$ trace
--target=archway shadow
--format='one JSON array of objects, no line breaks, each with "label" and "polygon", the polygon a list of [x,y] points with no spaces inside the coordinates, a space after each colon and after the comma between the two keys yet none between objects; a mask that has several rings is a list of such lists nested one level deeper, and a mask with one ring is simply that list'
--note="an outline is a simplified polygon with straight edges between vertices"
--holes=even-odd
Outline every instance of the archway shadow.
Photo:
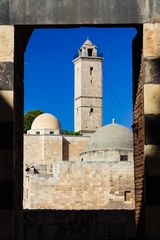
[{"label": "archway shadow", "polygon": [[49,209],[45,210],[37,210],[24,210],[23,217],[24,215],[24,240],[30,240],[32,239],[37,240],[41,239],[42,240],[46,239],[55,240],[88,240],[92,239],[96,240],[103,239],[112,239],[116,240],[127,239],[134,239],[135,233],[135,215],[134,210],[53,210]]}]

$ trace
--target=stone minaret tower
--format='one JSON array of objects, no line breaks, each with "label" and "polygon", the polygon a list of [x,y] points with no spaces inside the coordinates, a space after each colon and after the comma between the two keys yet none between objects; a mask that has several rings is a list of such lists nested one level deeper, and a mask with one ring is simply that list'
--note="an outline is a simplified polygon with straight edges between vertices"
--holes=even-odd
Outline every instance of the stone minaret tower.
[{"label": "stone minaret tower", "polygon": [[74,72],[75,76],[74,77],[75,81],[74,92],[74,125],[75,131],[79,131],[82,133],[91,133],[95,131],[102,126],[102,63],[103,59],[101,55],[100,57],[97,52],[97,46],[93,45],[91,41],[87,39],[83,45],[79,48],[78,54],[73,61],[74,63]]}]

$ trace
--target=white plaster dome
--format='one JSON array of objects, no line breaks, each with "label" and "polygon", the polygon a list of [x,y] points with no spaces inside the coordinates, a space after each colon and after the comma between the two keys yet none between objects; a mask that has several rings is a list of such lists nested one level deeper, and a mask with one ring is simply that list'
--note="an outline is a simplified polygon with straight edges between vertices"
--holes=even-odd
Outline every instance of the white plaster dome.
[{"label": "white plaster dome", "polygon": [[133,135],[130,129],[124,126],[118,124],[112,123],[113,124],[109,124],[99,129],[93,134],[89,140],[88,145],[88,151],[102,150],[109,149],[133,149]]},{"label": "white plaster dome", "polygon": [[54,115],[48,113],[44,113],[42,114],[41,114],[37,117],[35,119],[32,124],[31,128],[32,130],[37,129],[51,129],[55,130],[60,129],[60,124],[58,120]]}]

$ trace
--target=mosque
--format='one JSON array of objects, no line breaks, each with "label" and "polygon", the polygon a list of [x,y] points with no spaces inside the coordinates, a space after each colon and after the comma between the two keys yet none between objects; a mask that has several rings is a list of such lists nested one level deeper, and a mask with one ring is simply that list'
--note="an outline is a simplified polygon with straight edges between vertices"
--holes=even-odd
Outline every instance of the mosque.
[{"label": "mosque", "polygon": [[33,122],[31,128],[24,136],[24,198],[23,205],[24,209],[48,209],[71,210],[123,209],[130,210],[134,209],[134,174],[133,151],[133,136],[131,131],[127,127],[117,124],[113,118],[111,125],[102,126],[102,66],[103,58],[99,54],[97,48],[88,38],[80,48],[77,55],[73,61],[74,65],[74,120],[75,132],[79,132],[79,135],[65,135],[62,130],[59,120],[54,116],[48,113],[40,114]]}]

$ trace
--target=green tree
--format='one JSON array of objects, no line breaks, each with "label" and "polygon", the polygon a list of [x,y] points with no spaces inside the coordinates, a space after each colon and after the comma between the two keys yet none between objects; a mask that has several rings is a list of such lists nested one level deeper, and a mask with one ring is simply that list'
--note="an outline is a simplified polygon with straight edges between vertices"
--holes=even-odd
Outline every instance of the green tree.
[{"label": "green tree", "polygon": [[43,111],[39,110],[32,110],[28,112],[24,115],[24,133],[28,133],[27,132],[31,127],[32,123],[36,117],[43,113]]},{"label": "green tree", "polygon": [[81,135],[80,132],[81,131],[73,132],[75,131],[63,130],[63,134],[68,135]]}]

